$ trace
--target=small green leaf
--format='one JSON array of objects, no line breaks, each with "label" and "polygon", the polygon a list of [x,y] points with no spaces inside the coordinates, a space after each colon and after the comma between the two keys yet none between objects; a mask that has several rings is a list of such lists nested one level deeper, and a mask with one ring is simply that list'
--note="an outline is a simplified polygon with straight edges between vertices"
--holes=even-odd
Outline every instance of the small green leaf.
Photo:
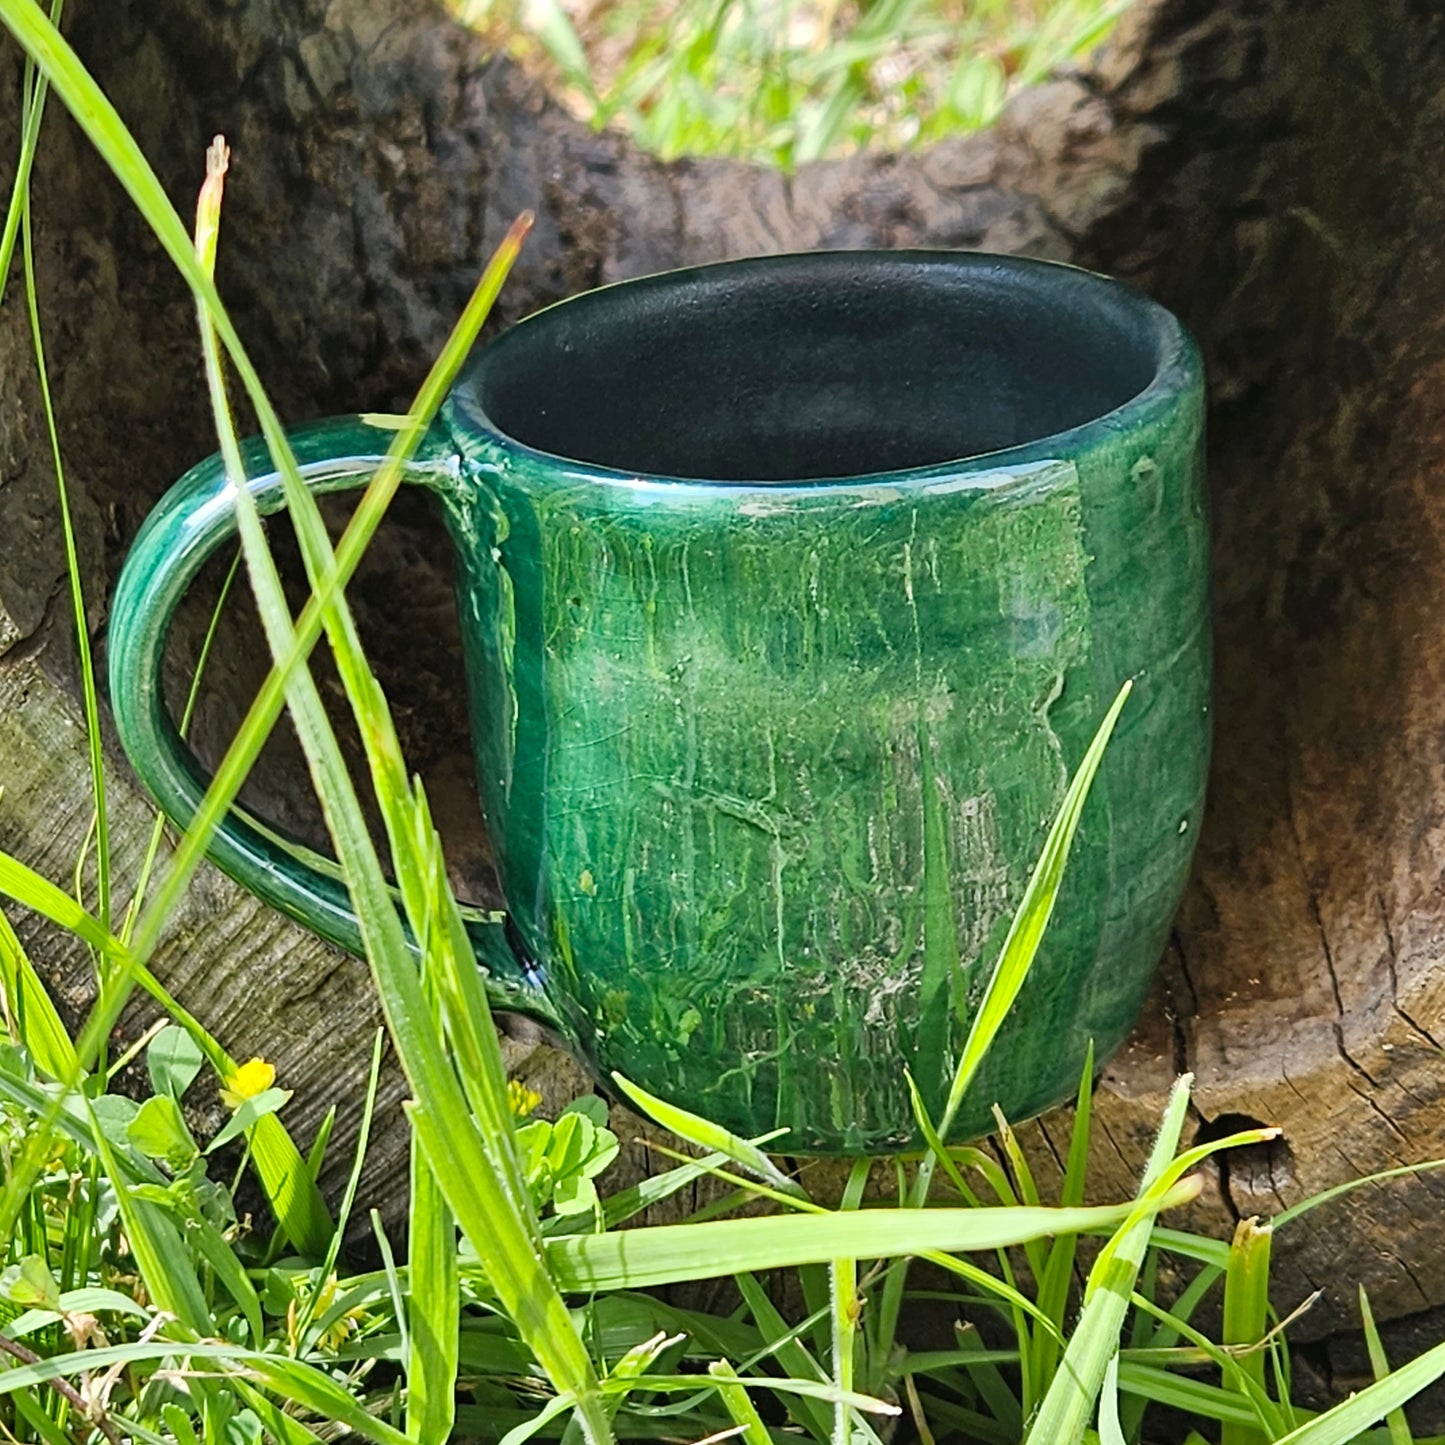
[{"label": "small green leaf", "polygon": [[241,1409],[226,1422],[223,1437],[224,1445],[263,1445],[263,1432],[260,1420],[251,1409]]},{"label": "small green leaf", "polygon": [[168,1094],[158,1094],[144,1102],[126,1130],[127,1141],[149,1157],[163,1160],[175,1170],[183,1169],[197,1156],[198,1148],[186,1124],[176,1100]]},{"label": "small green leaf", "polygon": [[272,1087],[244,1100],[228,1122],[220,1129],[207,1146],[205,1152],[209,1154],[231,1141],[265,1117],[275,1113],[289,1101],[293,1091]]},{"label": "small green leaf", "polygon": [[46,1309],[59,1313],[61,1296],[60,1288],[45,1261],[37,1253],[26,1256],[0,1274],[0,1296],[19,1306]]},{"label": "small green leaf", "polygon": [[609,1119],[609,1111],[606,1101],[596,1094],[580,1096],[567,1105],[562,1111],[563,1116],[575,1113],[587,1118],[596,1128],[602,1129],[607,1126]]},{"label": "small green leaf", "polygon": [[89,1287],[63,1292],[56,1308],[30,1308],[5,1325],[5,1333],[9,1338],[18,1340],[35,1331],[57,1323],[65,1314],[111,1312],[147,1321],[152,1318],[151,1313],[126,1295],[111,1289]]},{"label": "small green leaf", "polygon": [[78,1071],[78,1062],[73,1044],[49,994],[4,913],[0,911],[0,982],[13,1014],[21,1025],[20,1038],[45,1074],[57,1080],[70,1078]]},{"label": "small green leaf", "polygon": [[547,1164],[554,1179],[566,1178],[580,1171],[583,1161],[591,1151],[594,1129],[589,1119],[579,1114],[564,1114],[554,1123],[547,1153]]},{"label": "small green leaf", "polygon": [[186,1030],[172,1023],[162,1029],[151,1042],[146,1053],[147,1068],[155,1095],[166,1095],[179,1102],[199,1072],[203,1062],[203,1056],[199,1047]]},{"label": "small green leaf", "polygon": [[557,1215],[568,1216],[589,1213],[597,1207],[598,1199],[596,1188],[591,1178],[581,1173],[576,1173],[555,1182],[552,1199],[553,1207]]},{"label": "small green leaf", "polygon": [[113,1146],[126,1150],[132,1146],[126,1131],[137,1116],[140,1107],[135,1101],[124,1096],[105,1094],[91,1100],[91,1111],[101,1131]]},{"label": "small green leaf", "polygon": [[297,1281],[305,1278],[306,1271],[277,1268],[272,1268],[266,1271],[261,1292],[261,1296],[265,1309],[273,1315],[283,1316],[290,1307],[298,1303],[300,1298],[297,1288]]},{"label": "small green leaf", "polygon": [[179,1406],[173,1403],[166,1403],[161,1406],[161,1415],[167,1427],[175,1437],[177,1445],[201,1445],[191,1423],[190,1416]]},{"label": "small green leaf", "polygon": [[599,1128],[595,1130],[592,1148],[583,1165],[584,1173],[590,1178],[595,1178],[605,1171],[615,1160],[620,1150],[620,1145],[616,1135],[609,1129]]},{"label": "small green leaf", "polygon": [[553,1128],[551,1121],[540,1119],[531,1121],[517,1128],[516,1138],[524,1172],[530,1180],[538,1179],[546,1166]]}]

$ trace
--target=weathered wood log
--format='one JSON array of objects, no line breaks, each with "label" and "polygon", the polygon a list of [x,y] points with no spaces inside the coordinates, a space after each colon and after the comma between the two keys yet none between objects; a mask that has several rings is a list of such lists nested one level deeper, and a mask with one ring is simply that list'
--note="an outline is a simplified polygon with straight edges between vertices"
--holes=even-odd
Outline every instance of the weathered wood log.
[{"label": "weathered wood log", "polygon": [[[1142,0],[1094,62],[1018,98],[995,130],[913,155],[821,163],[787,178],[724,161],[660,163],[574,122],[440,11],[413,0],[234,0],[223,7],[168,0],[77,8],[72,37],[187,212],[207,139],[220,129],[235,146],[221,263],[222,286],[287,417],[402,404],[512,214],[535,206],[540,221],[501,307],[503,321],[591,284],[681,263],[797,247],[972,246],[1074,260],[1128,277],[1179,312],[1201,338],[1210,368],[1218,678],[1216,764],[1196,875],[1150,1010],[1105,1077],[1095,1129],[1095,1193],[1128,1193],[1174,1073],[1194,1070],[1201,1131],[1249,1118],[1280,1125],[1287,1137],[1265,1157],[1233,1161],[1191,1219],[1218,1231],[1359,1173],[1432,1157],[1445,1137],[1445,822],[1445,646],[1441,639],[1445,505],[1433,483],[1445,450],[1439,171],[1445,156],[1443,19],[1427,0]],[[105,588],[143,516],[173,476],[212,446],[188,299],[118,188],[56,106],[45,132],[35,184],[42,299],[97,639],[103,633]],[[89,809],[48,454],[14,280],[0,331],[0,844],[59,878],[69,871]],[[207,872],[157,959],[157,970],[240,1053],[265,1052],[297,1091],[298,1133],[333,1099],[354,1105],[375,1011],[361,965],[333,954]],[[485,902],[490,881],[471,793],[444,538],[424,509],[405,496],[352,592],[415,762],[432,784],[460,888]],[[1354,1281],[1366,1282],[1378,1313],[1428,1333],[1427,1309],[1445,1303],[1445,1249],[1436,1218],[1445,1181],[1426,1175],[1367,1189],[1290,1225],[1274,1249],[1280,1303],[1326,1290],[1301,1331],[1323,1335],[1350,1324]],[[196,734],[214,757],[260,674],[263,654],[241,608],[227,623]],[[294,747],[281,738],[251,787],[258,803],[300,833],[318,828]],[[131,870],[149,817],[117,758],[111,808],[124,874]],[[25,935],[67,1000],[84,1003],[84,959],[33,924]],[[400,1135],[385,1129],[373,1146],[372,1197],[396,1190]],[[1024,1131],[1043,1168],[1063,1152],[1064,1115]],[[554,1094],[578,1076],[519,1045],[518,1062]],[[176,641],[180,689],[208,609],[199,595]],[[13,153],[19,62],[9,50],[3,151]]]}]

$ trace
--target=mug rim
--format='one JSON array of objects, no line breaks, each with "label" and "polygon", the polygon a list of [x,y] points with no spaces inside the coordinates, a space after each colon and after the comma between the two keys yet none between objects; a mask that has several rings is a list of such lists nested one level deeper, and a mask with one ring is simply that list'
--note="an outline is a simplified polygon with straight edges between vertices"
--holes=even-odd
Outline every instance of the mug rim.
[{"label": "mug rim", "polygon": [[[1202,385],[1203,367],[1197,343],[1172,311],[1119,279],[1065,262],[991,252],[918,247],[791,251],[685,266],[606,283],[540,307],[477,349],[452,388],[447,409],[459,409],[470,427],[480,431],[495,450],[530,461],[566,481],[676,494],[734,495],[761,492],[779,498],[882,488],[901,490],[926,486],[944,477],[971,477],[979,490],[1016,481],[1019,470],[1053,462],[1067,462],[1118,432],[1170,408],[1183,394]],[[540,323],[560,309],[623,288],[680,286],[697,277],[737,271],[770,271],[818,261],[821,257],[876,264],[925,262],[1029,275],[1071,273],[1080,285],[1109,290],[1111,302],[1144,318],[1155,344],[1155,371],[1145,386],[1113,408],[1076,425],[1009,446],[916,466],[859,473],[779,480],[702,477],[623,469],[546,450],[518,439],[491,420],[478,395],[489,363],[496,363],[507,339],[522,328]]]}]

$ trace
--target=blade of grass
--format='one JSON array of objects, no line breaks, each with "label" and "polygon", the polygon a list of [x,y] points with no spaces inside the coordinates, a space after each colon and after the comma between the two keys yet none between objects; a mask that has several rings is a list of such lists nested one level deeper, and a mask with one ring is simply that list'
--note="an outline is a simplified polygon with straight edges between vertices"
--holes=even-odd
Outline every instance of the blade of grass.
[{"label": "blade of grass", "polygon": [[[1056,1327],[1058,1335],[1035,1331],[1033,1337],[1034,1360],[1031,1373],[1034,1386],[1041,1394],[1047,1391],[1057,1367],[1076,1255],[1077,1236],[1067,1235],[1052,1241],[1039,1287],[1038,1302],[1042,1312]],[[1059,1203],[1066,1208],[1081,1204],[1084,1198],[1091,1113],[1094,1052],[1092,1040],[1088,1048],[1076,1099],[1074,1120]]]},{"label": "blade of grass", "polygon": [[[842,1258],[829,1261],[829,1304],[832,1332],[832,1351],[834,1362],[834,1381],[840,1391],[834,1418],[834,1445],[850,1445],[853,1433],[853,1411],[842,1399],[854,1390],[859,1323],[863,1305],[858,1289],[856,1258]],[[856,1211],[859,1207],[871,1168],[871,1160],[859,1159],[854,1162],[840,1202],[840,1212]]]},{"label": "blade of grass", "polygon": [[26,297],[33,349],[55,476],[75,633],[93,794],[96,855],[97,914],[103,926],[109,929],[111,913],[111,855],[98,696],[83,586],[56,419],[50,388],[40,317],[28,194],[21,201],[22,255]]},{"label": "blade of grass", "polygon": [[569,1396],[559,1395],[550,1400],[534,1415],[520,1423],[501,1437],[499,1445],[523,1445],[537,1434],[551,1421],[570,1409],[575,1402]]},{"label": "blade of grass", "polygon": [[159,1207],[147,1201],[134,1198],[111,1145],[95,1117],[90,1099],[84,1101],[95,1147],[113,1187],[124,1229],[151,1302],[176,1317],[184,1329],[201,1336],[209,1332],[211,1313],[182,1238],[173,1223]]},{"label": "blade of grass", "polygon": [[742,1139],[710,1121],[663,1101],[615,1071],[611,1077],[619,1089],[635,1107],[673,1134],[706,1151],[723,1154],[782,1193],[804,1199],[808,1197],[806,1191],[794,1180],[781,1172],[768,1156],[754,1144]]},{"label": "blade of grass", "polygon": [[1101,1387],[1098,1415],[1099,1439],[1101,1445],[1127,1445],[1120,1417],[1118,1381],[1119,1355],[1117,1351],[1110,1358]]},{"label": "blade of grass", "polygon": [[[1126,680],[1100,725],[1070,783],[1008,931],[958,1061],[938,1135],[945,1141],[979,1066],[991,1046],[1031,968],[1054,907],[1068,857],[1090,789],[1119,716],[1132,688],[1132,680]],[[894,1337],[907,1276],[907,1258],[891,1264],[880,1296],[878,1338],[890,1340]],[[920,1166],[908,1202],[919,1209],[927,1202],[940,1153],[931,1147]]]},{"label": "blade of grass", "polygon": [[[1091,1270],[1084,1308],[1067,1346],[1060,1365],[1026,1436],[1029,1445],[1079,1445],[1089,1421],[1108,1361],[1116,1354],[1134,1283],[1146,1249],[1154,1218],[1152,1213],[1142,1218],[1130,1218],[1111,1239]],[[1147,1200],[1155,1183],[1165,1176],[1177,1150],[1188,1108],[1190,1080],[1187,1075],[1175,1084],[1141,1183],[1140,1204]]]},{"label": "blade of grass", "polygon": [[[1365,1287],[1360,1284],[1358,1292],[1362,1323],[1373,1374],[1377,1382],[1386,1379],[1390,1373],[1388,1359],[1368,1299]],[[1413,1438],[1402,1408],[1397,1407],[1386,1415],[1385,1419],[1391,1445],[1413,1445]]]},{"label": "blade of grass", "polygon": [[985,1349],[976,1329],[969,1327],[956,1332],[962,1367],[977,1389],[981,1404],[986,1405],[996,1421],[1012,1439],[1021,1437],[1025,1416],[1018,1398],[995,1361],[987,1356],[993,1353]]},{"label": "blade of grass", "polygon": [[727,1156],[721,1153],[713,1153],[642,1181],[602,1201],[603,1223],[610,1229],[632,1218],[673,1195],[726,1162]]},{"label": "blade of grass", "polygon": [[[29,184],[49,87],[48,78],[42,74],[37,77],[31,63],[27,62],[25,78],[24,112],[19,159],[7,209],[3,233],[0,237],[0,298],[5,290],[20,229],[22,214],[29,202]],[[63,0],[53,0],[49,15],[50,23],[58,30],[62,19]]]},{"label": "blade of grass", "polygon": [[22,1042],[41,1072],[54,1079],[68,1079],[76,1072],[77,1059],[69,1034],[50,996],[4,912],[0,909],[0,999],[17,1041]]},{"label": "blade of grass", "polygon": [[[309,671],[297,669],[285,692],[345,875],[395,1046],[417,1097],[407,1110],[433,1171],[508,1312],[559,1390],[574,1396],[578,1419],[591,1445],[610,1445],[613,1433],[591,1360],[536,1250],[540,1239],[517,1159],[500,1052],[456,905],[439,865],[439,852],[419,792],[413,801],[385,698],[366,664],[344,596],[338,595],[323,612],[323,622],[361,733],[413,933],[422,944],[428,978],[445,1000],[450,988],[474,987],[466,1009],[447,1010],[451,1047],[471,1044],[470,1056],[461,1059],[470,1092],[465,1095],[419,976],[331,725]],[[202,349],[223,459],[236,490],[236,518],[252,586],[273,657],[282,660],[296,641],[282,587],[246,479],[221,376],[217,321],[201,297]],[[325,526],[293,463],[285,465],[285,436],[268,433],[313,591],[335,566]],[[217,207],[225,160],[217,153],[208,163]],[[459,948],[472,966],[464,972],[452,955]],[[427,911],[440,900],[444,916]],[[438,856],[419,858],[429,846]]]},{"label": "blade of grass", "polygon": [[1445,1342],[1396,1369],[1392,1373],[1280,1438],[1274,1445],[1349,1445],[1369,1427],[1399,1408],[1445,1374]]},{"label": "blade of grass", "polygon": [[[749,1271],[740,1268],[735,1274],[735,1282],[759,1330],[769,1343],[769,1351],[790,1377],[821,1380],[827,1377],[799,1337],[804,1331],[801,1325],[791,1330],[759,1283]],[[827,1412],[818,1403],[799,1395],[790,1395],[783,1401],[791,1417],[817,1441],[826,1443],[830,1437],[830,1423]]]},{"label": "blade of grass", "polygon": [[396,1264],[393,1250],[379,1211],[373,1207],[370,1211],[370,1220],[381,1258],[389,1297],[397,1325],[399,1351],[404,1362],[408,1357],[410,1349],[409,1328],[400,1272]]},{"label": "blade of grass", "polygon": [[[1246,1218],[1237,1223],[1230,1251],[1230,1263],[1225,1275],[1222,1343],[1226,1346],[1256,1346],[1263,1338],[1267,1327],[1271,1232],[1269,1224],[1261,1225],[1257,1218]],[[1262,1430],[1226,1422],[1221,1430],[1221,1445],[1262,1445],[1266,1438]],[[1265,1387],[1265,1354],[1257,1350],[1240,1360],[1241,1370],[1262,1393]]]},{"label": "blade of grass", "polygon": [[[1263,1359],[1264,1349],[1227,1348],[1214,1342],[1202,1332],[1187,1324],[1179,1324],[1179,1332],[1195,1346],[1197,1351],[1220,1370],[1223,1381],[1221,1388],[1244,1396],[1254,1416],[1255,1425],[1265,1439],[1274,1440],[1289,1430],[1282,1409],[1270,1397],[1262,1383],[1258,1383],[1245,1366],[1256,1357]],[[1134,1292],[1132,1302],[1137,1309],[1161,1322],[1172,1317],[1160,1306]]]},{"label": "blade of grass", "polygon": [[459,1350],[460,1304],[456,1223],[417,1140],[412,1141],[408,1252],[410,1293],[405,1311],[398,1309],[398,1317],[408,1328],[403,1347],[407,1387],[407,1435],[421,1445],[450,1438],[454,1423]]},{"label": "blade of grass", "polygon": [[744,1445],[772,1445],[771,1436],[742,1384],[738,1382],[738,1375],[728,1361],[720,1359],[712,1362],[707,1371],[717,1382],[718,1395],[732,1420],[742,1430],[739,1438]]},{"label": "blade of grass", "polygon": [[214,1225],[198,1213],[192,1213],[186,1221],[188,1237],[240,1309],[249,1330],[252,1348],[261,1349],[265,1343],[265,1333],[260,1300],[245,1268],[229,1243]]},{"label": "blade of grass", "polygon": [[1247,1425],[1258,1421],[1255,1412],[1241,1395],[1206,1381],[1193,1379],[1154,1365],[1130,1362],[1127,1358],[1121,1360],[1118,1377],[1120,1390],[1126,1394],[1136,1394],[1163,1406],[1220,1422],[1232,1422]]},{"label": "blade of grass", "polygon": [[1068,857],[1089,791],[1118,718],[1132,690],[1132,680],[1126,680],[1100,725],[1071,782],[1001,950],[998,961],[970,1029],[954,1077],[939,1132],[946,1139],[975,1074],[1021,990],[1054,909]]},{"label": "blade of grass", "polygon": [[[704,1224],[666,1225],[592,1236],[566,1236],[545,1241],[545,1257],[561,1288],[570,1292],[650,1286],[845,1258],[878,1259],[906,1252],[991,1250],[1066,1231],[1080,1232],[1131,1217],[1133,1205],[1060,1209],[1041,1207],[912,1210],[882,1209],[830,1214],[826,1219],[813,1213],[717,1221]],[[1151,1201],[1150,1210],[1171,1208],[1197,1195],[1197,1183]]]},{"label": "blade of grass", "polygon": [[[1200,1302],[1222,1276],[1223,1269],[1206,1264],[1179,1296],[1171,1303],[1166,1320],[1153,1327],[1146,1336],[1141,1331],[1149,1327],[1149,1319],[1143,1311],[1138,1312],[1142,1338],[1150,1349],[1163,1349],[1172,1347],[1180,1336],[1181,1328],[1188,1323]],[[1130,1439],[1137,1439],[1149,1401],[1141,1394],[1128,1394],[1122,1403],[1121,1412],[1126,1433]],[[1168,1231],[1156,1228],[1152,1245],[1153,1257],[1157,1258],[1158,1251],[1162,1246],[1159,1238]]]},{"label": "blade of grass", "polygon": [[[782,1392],[802,1394],[832,1404],[839,1398],[836,1387],[830,1382],[764,1376],[760,1377],[738,1376],[738,1383]],[[655,1391],[694,1394],[698,1391],[699,1377],[695,1375],[666,1376],[654,1375],[647,1377],[649,1387]],[[846,1403],[860,1410],[883,1415],[896,1415],[901,1413],[897,1406],[853,1391],[845,1397]],[[637,1387],[633,1379],[610,1377],[603,1382],[603,1389],[610,1395],[628,1393]]]},{"label": "blade of grass", "polygon": [[295,1336],[299,1349],[314,1346],[314,1340],[307,1341],[306,1336],[327,1283],[336,1268],[363,1168],[377,1097],[385,1037],[384,1030],[378,1029],[375,1036],[366,1092],[353,1160],[334,1229],[325,1255],[315,1276],[315,1283],[299,1316],[295,1329]]}]

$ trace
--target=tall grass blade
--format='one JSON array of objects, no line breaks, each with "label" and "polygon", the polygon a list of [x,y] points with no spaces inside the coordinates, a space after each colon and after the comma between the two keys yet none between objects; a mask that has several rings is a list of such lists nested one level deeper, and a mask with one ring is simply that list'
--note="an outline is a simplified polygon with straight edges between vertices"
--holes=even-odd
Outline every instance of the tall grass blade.
[{"label": "tall grass blade", "polygon": [[[825,1373],[799,1337],[804,1331],[802,1326],[790,1328],[761,1285],[749,1271],[739,1269],[734,1277],[740,1293],[761,1334],[768,1343],[768,1352],[791,1377],[818,1380],[826,1379]],[[816,1402],[800,1395],[790,1395],[784,1399],[789,1415],[819,1443],[830,1440],[830,1422],[827,1411]]]},{"label": "tall grass blade", "polygon": [[[1383,1343],[1370,1306],[1365,1288],[1361,1285],[1358,1292],[1362,1323],[1372,1370],[1377,1382],[1386,1379],[1390,1373],[1388,1360]],[[1413,1436],[1402,1408],[1397,1407],[1386,1415],[1386,1423],[1391,1445],[1413,1445]]]},{"label": "tall grass blade", "polygon": [[[1100,725],[1072,779],[1016,911],[958,1061],[943,1116],[935,1132],[944,1143],[974,1078],[1026,979],[1054,908],[1068,856],[1090,789],[1119,716],[1132,688],[1132,680],[1126,680]],[[878,1337],[891,1340],[895,1333],[907,1277],[908,1260],[903,1257],[889,1266],[879,1304]],[[930,1139],[931,1148],[919,1168],[908,1202],[919,1209],[927,1202],[936,1168],[945,1152]]]},{"label": "tall grass blade", "polygon": [[718,1395],[734,1424],[742,1428],[738,1438],[745,1445],[772,1445],[772,1438],[731,1364],[725,1360],[715,1360],[708,1366],[708,1373],[717,1383]]},{"label": "tall grass blade", "polygon": [[699,1116],[659,1099],[641,1086],[614,1072],[612,1080],[634,1106],[670,1132],[707,1151],[721,1153],[783,1193],[802,1199],[808,1199],[806,1191],[797,1182],[781,1172],[768,1156],[754,1144]]},{"label": "tall grass blade", "polygon": [[[834,1363],[834,1381],[841,1397],[835,1406],[834,1445],[850,1445],[854,1430],[854,1414],[843,1398],[854,1389],[859,1327],[864,1302],[859,1294],[856,1258],[830,1260],[828,1267],[828,1306],[832,1330],[831,1346]],[[854,1162],[840,1204],[841,1211],[858,1210],[870,1171],[871,1160],[861,1159]]]},{"label": "tall grass blade", "polygon": [[1120,1415],[1119,1392],[1118,1385],[1119,1357],[1117,1350],[1111,1357],[1105,1372],[1100,1394],[1098,1415],[1099,1445],[1127,1445]]},{"label": "tall grass blade", "polygon": [[93,794],[96,859],[97,914],[103,926],[109,929],[111,912],[111,855],[98,696],[83,586],[56,419],[50,388],[42,332],[28,196],[22,201],[21,218],[22,248],[25,288],[32,343],[55,476],[74,625]]},{"label": "tall grass blade", "polygon": [[978,1009],[958,1063],[939,1131],[945,1140],[975,1074],[1021,990],[1053,912],[1068,856],[1090,789],[1119,716],[1132,690],[1132,680],[1125,681],[1094,737],[1071,782],[1026,889]]},{"label": "tall grass blade", "polygon": [[[658,1226],[599,1235],[566,1236],[545,1241],[545,1258],[560,1288],[570,1292],[653,1286],[812,1263],[826,1263],[835,1258],[875,1259],[925,1251],[991,1251],[1066,1231],[1081,1232],[1120,1223],[1134,1212],[1130,1204],[1062,1209],[1039,1207],[910,1210],[888,1209],[727,1220],[696,1224]],[[1198,1187],[1187,1185],[1151,1202],[1151,1209],[1167,1209],[1196,1196]]]},{"label": "tall grass blade", "polygon": [[[47,78],[43,75],[37,76],[32,62],[27,61],[24,83],[24,116],[19,157],[7,209],[3,232],[0,236],[0,297],[3,297],[19,234],[22,216],[29,204],[29,184],[49,87]],[[53,0],[49,15],[50,23],[58,30],[62,18],[63,0]]]},{"label": "tall grass blade", "polygon": [[[1134,1283],[1146,1249],[1154,1218],[1152,1213],[1140,1218],[1131,1216],[1091,1268],[1086,1302],[1053,1381],[1027,1434],[1028,1445],[1079,1445],[1092,1414],[1105,1371],[1117,1350]],[[1187,1114],[1190,1081],[1187,1075],[1175,1084],[1141,1184],[1140,1205],[1148,1199],[1154,1185],[1164,1177],[1176,1153]]]},{"label": "tall grass blade", "polygon": [[1274,1445],[1349,1445],[1368,1428],[1388,1416],[1445,1374],[1445,1342],[1395,1370],[1389,1375],[1278,1439]]},{"label": "tall grass blade", "polygon": [[1161,1322],[1173,1320],[1180,1334],[1194,1346],[1198,1358],[1213,1363],[1220,1371],[1224,1383],[1221,1388],[1244,1396],[1254,1414],[1256,1425],[1266,1439],[1272,1441],[1294,1426],[1287,1419],[1284,1408],[1272,1399],[1265,1388],[1243,1367],[1250,1354],[1236,1352],[1216,1343],[1191,1325],[1179,1321],[1159,1305],[1136,1292],[1132,1295],[1132,1302],[1139,1311]]},{"label": "tall grass blade", "polygon": [[[1224,1286],[1222,1343],[1226,1346],[1257,1346],[1263,1339],[1267,1328],[1269,1279],[1272,1230],[1268,1223],[1261,1225],[1257,1217],[1239,1220],[1234,1234]],[[1266,1438],[1260,1429],[1225,1422],[1221,1434],[1221,1445],[1262,1445]],[[1265,1353],[1256,1348],[1238,1361],[1243,1374],[1262,1392],[1265,1387]]]},{"label": "tall grass blade", "polygon": [[385,1037],[384,1030],[378,1029],[375,1036],[364,1104],[351,1168],[332,1235],[324,1257],[315,1276],[315,1284],[297,1321],[295,1335],[299,1345],[312,1343],[306,1337],[317,1307],[339,1259],[364,1164],[377,1097]]},{"label": "tall grass blade", "polygon": [[[286,695],[345,875],[392,1037],[417,1099],[408,1111],[429,1162],[506,1309],[560,1392],[575,1395],[579,1421],[591,1445],[610,1445],[613,1435],[594,1369],[569,1314],[538,1259],[536,1227],[517,1164],[499,1048],[482,999],[480,1020],[467,1011],[451,1013],[452,1042],[479,1042],[482,1079],[469,1067],[466,1080],[491,1084],[490,1096],[465,1095],[415,965],[337,741],[309,671],[298,669],[287,682]],[[468,976],[447,958],[447,945],[471,953],[444,880],[440,884],[450,908],[447,917],[427,913],[436,881],[433,861],[416,855],[434,840],[428,819],[412,803],[392,721],[379,686],[366,664],[344,596],[337,595],[323,613],[323,623],[360,729],[413,932],[418,939],[439,946],[436,960],[424,949],[431,981],[444,996],[448,983],[478,986],[474,959]],[[297,643],[283,591],[246,478],[223,386],[215,316],[201,297],[203,351],[223,458],[236,490],[236,518],[256,602],[274,659],[283,659]],[[334,570],[335,559],[319,512],[287,452],[284,436],[267,431],[314,592]],[[224,157],[212,154],[210,173],[224,172]],[[487,1130],[485,1137],[472,1120],[480,1107]]]},{"label": "tall grass blade", "polygon": [[403,1351],[407,1383],[406,1434],[421,1445],[450,1438],[454,1423],[459,1351],[460,1305],[456,1222],[417,1140],[412,1140],[408,1250],[410,1291],[405,1313],[398,1313],[408,1329]]},{"label": "tall grass blade", "polygon": [[210,1331],[211,1313],[182,1237],[169,1217],[154,1203],[133,1197],[110,1142],[95,1118],[91,1101],[85,1100],[95,1148],[114,1187],[121,1220],[151,1301],[159,1308],[175,1316],[183,1329],[202,1336]]},{"label": "tall grass blade", "polygon": [[41,1072],[55,1081],[69,1080],[78,1074],[78,1062],[74,1046],[50,996],[4,912],[0,909],[0,1001],[3,1005],[7,1022],[17,1041],[23,1043]]},{"label": "tall grass blade", "polygon": [[[1066,1235],[1051,1242],[1039,1286],[1038,1303],[1042,1312],[1056,1327],[1058,1334],[1035,1331],[1032,1340],[1034,1356],[1031,1375],[1034,1387],[1041,1394],[1047,1391],[1057,1367],[1076,1255],[1076,1236]],[[1059,1202],[1065,1207],[1079,1205],[1084,1198],[1091,1117],[1094,1052],[1092,1040],[1087,1051],[1076,1100],[1073,1126]]]}]

